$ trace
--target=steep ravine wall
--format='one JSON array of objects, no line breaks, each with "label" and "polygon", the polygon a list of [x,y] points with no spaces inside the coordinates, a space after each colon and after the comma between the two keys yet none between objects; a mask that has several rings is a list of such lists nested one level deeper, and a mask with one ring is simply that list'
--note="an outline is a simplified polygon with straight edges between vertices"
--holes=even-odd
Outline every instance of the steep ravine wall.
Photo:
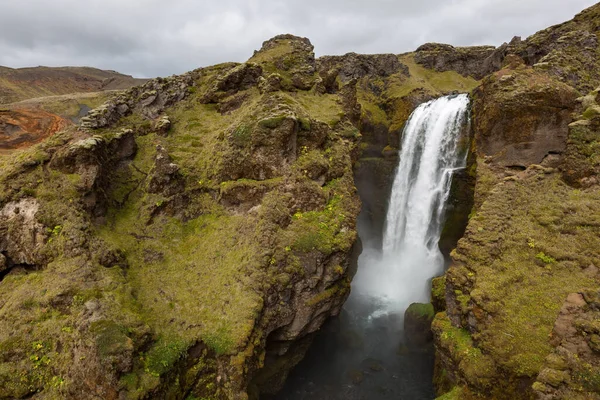
[{"label": "steep ravine wall", "polygon": [[[436,316],[433,326],[437,354],[436,383],[442,399],[484,398],[505,399],[598,399],[600,367],[593,321],[596,316],[596,294],[600,289],[598,271],[599,255],[599,194],[597,175],[596,91],[588,92],[588,88],[598,86],[600,82],[576,67],[582,59],[573,59],[580,38],[596,32],[598,6],[594,6],[571,21],[536,34],[505,55],[502,69],[487,76],[473,94],[474,149],[477,159],[473,170],[476,180],[474,204],[466,232],[451,255],[452,263],[445,277],[445,287],[435,286],[434,299],[443,293],[446,310]],[[537,55],[535,66],[518,56],[529,52],[529,48],[544,49],[553,56]],[[571,63],[573,75],[567,78],[553,67],[559,63]],[[598,68],[598,55],[586,59],[589,68]],[[586,48],[597,45],[587,40]]]},{"label": "steep ravine wall", "polygon": [[[597,398],[600,391],[597,317],[598,303],[599,233],[598,144],[600,78],[588,71],[600,71],[597,44],[599,5],[565,23],[495,49],[428,45],[411,54],[363,56],[354,54],[316,59],[309,40],[285,35],[268,40],[246,64],[223,64],[149,82],[115,96],[82,120],[81,127],[71,127],[0,162],[0,398],[207,399],[244,399],[276,391],[325,319],[339,312],[349,292],[357,252],[356,221],[361,199],[372,231],[381,233],[402,128],[412,110],[423,101],[454,92],[472,92],[473,137],[468,169],[453,182],[452,209],[442,245],[452,261],[446,276],[434,283],[434,303],[439,311],[432,325],[438,357],[436,379],[440,395],[450,398]],[[466,217],[468,224],[463,236],[460,228]],[[467,190],[476,181],[473,196]]]}]

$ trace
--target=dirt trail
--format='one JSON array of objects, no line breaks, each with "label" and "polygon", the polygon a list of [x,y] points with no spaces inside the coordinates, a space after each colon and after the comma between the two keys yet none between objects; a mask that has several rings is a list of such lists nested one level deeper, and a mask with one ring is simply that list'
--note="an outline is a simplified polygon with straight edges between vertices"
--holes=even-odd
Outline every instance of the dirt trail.
[{"label": "dirt trail", "polygon": [[71,122],[57,115],[40,110],[16,109],[10,110],[0,110],[0,154],[5,154],[13,150],[28,147],[39,142],[72,124]]}]

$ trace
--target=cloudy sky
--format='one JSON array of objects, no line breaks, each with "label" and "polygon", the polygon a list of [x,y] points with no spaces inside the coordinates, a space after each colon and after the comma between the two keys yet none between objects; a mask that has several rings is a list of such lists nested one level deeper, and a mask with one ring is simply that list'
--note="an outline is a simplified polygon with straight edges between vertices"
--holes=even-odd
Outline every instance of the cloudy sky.
[{"label": "cloudy sky", "polygon": [[115,70],[141,77],[165,76],[224,61],[245,61],[263,41],[279,33],[289,33],[309,37],[314,45],[317,56],[325,54],[403,52],[412,50],[421,44],[434,41],[460,45],[490,44],[499,45],[516,35],[526,37],[540,29],[570,19],[581,10],[597,2],[590,0],[299,0],[0,0],[0,65],[15,67],[46,65],[52,66],[83,65]]}]

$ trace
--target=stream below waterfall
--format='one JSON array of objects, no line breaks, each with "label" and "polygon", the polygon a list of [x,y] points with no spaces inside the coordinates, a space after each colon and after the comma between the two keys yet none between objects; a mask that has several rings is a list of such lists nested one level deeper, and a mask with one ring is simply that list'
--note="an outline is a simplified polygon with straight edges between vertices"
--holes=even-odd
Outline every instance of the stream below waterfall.
[{"label": "stream below waterfall", "polygon": [[359,217],[358,231],[363,243],[363,251],[358,262],[358,271],[352,283],[352,292],[340,316],[329,321],[317,334],[303,361],[292,371],[283,390],[274,398],[278,400],[380,400],[389,399],[426,400],[435,398],[433,383],[434,350],[432,344],[418,347],[406,344],[403,331],[404,311],[414,302],[426,303],[430,301],[430,278],[443,274],[445,260],[437,247],[444,221],[444,211],[449,195],[453,172],[466,166],[466,150],[460,144],[463,128],[468,120],[468,95],[454,95],[440,98],[420,105],[410,116],[403,133],[399,162],[390,197],[383,235],[383,245],[367,236],[366,218]]}]

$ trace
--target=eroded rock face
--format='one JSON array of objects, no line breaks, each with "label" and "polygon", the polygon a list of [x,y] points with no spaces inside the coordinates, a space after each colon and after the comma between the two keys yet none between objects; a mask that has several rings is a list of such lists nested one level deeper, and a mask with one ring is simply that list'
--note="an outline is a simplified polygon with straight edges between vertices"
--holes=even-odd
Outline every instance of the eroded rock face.
[{"label": "eroded rock face", "polygon": [[447,44],[429,43],[418,47],[415,53],[415,61],[420,64],[426,67],[440,72],[449,71],[455,71],[465,76],[471,76],[476,79],[480,79],[499,69],[502,61],[499,57],[495,47],[491,46],[463,47],[455,47]]},{"label": "eroded rock face", "polygon": [[[309,90],[316,84],[316,65],[314,52],[314,48],[309,39],[288,34],[276,36],[264,42],[260,50],[256,51],[249,61],[260,65],[267,66],[268,72],[274,72],[279,74],[281,78],[281,84],[285,90]],[[273,83],[269,86],[273,87]]]},{"label": "eroded rock face", "polygon": [[[315,332],[327,318],[338,313],[349,292],[356,239],[356,216],[361,208],[351,174],[361,136],[357,126],[361,111],[354,84],[332,97],[309,91],[318,79],[310,42],[291,36],[281,36],[267,42],[249,63],[214,66],[179,77],[155,80],[117,96],[89,116],[80,130],[71,129],[0,172],[0,202],[10,217],[0,216],[0,269],[17,263],[19,255],[45,255],[30,278],[28,268],[2,277],[0,323],[12,329],[0,329],[0,353],[12,360],[0,372],[0,397],[22,398],[38,392],[70,398],[145,396],[155,398],[175,398],[190,394],[198,398],[247,399],[249,385],[263,391],[274,390],[288,371],[271,371],[285,355],[287,370],[302,358],[292,345]],[[28,235],[12,227],[15,204],[30,198],[39,206],[32,223],[47,235],[36,250],[37,241],[18,241],[13,234]],[[44,330],[28,330],[27,318],[45,320]],[[39,359],[52,357],[52,365],[31,365],[31,348]],[[24,376],[18,383],[11,382],[10,376]],[[253,381],[260,374],[263,385]],[[20,229],[29,225],[19,220]]]},{"label": "eroded rock face", "polygon": [[36,220],[36,214],[39,209],[39,202],[34,198],[24,198],[20,200],[7,203],[0,211],[0,249],[0,253],[3,253],[0,263],[3,269],[9,268],[8,259],[13,264],[22,264],[34,266],[39,263],[43,256],[38,253],[43,246],[48,235],[45,227]]},{"label": "eroded rock face", "polygon": [[567,144],[568,126],[572,119],[571,114],[577,106],[576,99],[579,93],[571,87],[523,65],[514,67],[508,67],[489,76],[473,94],[474,129],[477,133],[477,149],[486,156],[492,158],[495,163],[504,167],[517,167],[525,168],[532,164],[539,164],[550,154],[561,154],[565,152]]},{"label": "eroded rock face", "polygon": [[414,303],[409,306],[404,315],[404,330],[405,336],[409,344],[419,346],[425,345],[433,340],[433,334],[430,327],[434,317],[434,308],[432,304],[426,304]]},{"label": "eroded rock face", "polygon": [[182,191],[184,185],[179,172],[179,166],[171,161],[172,159],[162,145],[157,145],[154,167],[152,171],[149,183],[148,190],[149,193],[164,193],[165,195],[170,196]]},{"label": "eroded rock face", "polygon": [[115,124],[121,118],[129,115],[133,112],[138,112],[144,117],[151,120],[159,117],[166,107],[170,106],[184,99],[189,93],[189,89],[193,84],[195,78],[200,72],[194,71],[187,74],[150,80],[142,86],[138,86],[123,92],[96,109],[90,111],[86,117],[81,118],[80,123],[81,127],[87,129],[96,129],[106,127]]},{"label": "eroded rock face", "polygon": [[[342,56],[328,56],[322,57],[317,60],[317,67],[322,78],[326,82],[331,74],[338,75],[342,83],[346,83],[354,79],[359,79],[367,76],[372,78],[379,77],[387,77],[397,73],[401,73],[407,76],[409,75],[408,68],[399,61],[398,56],[392,54],[364,55],[353,53],[349,53]],[[325,85],[330,87],[331,83]]]},{"label": "eroded rock face", "polygon": [[596,399],[600,398],[599,387],[596,377],[600,368],[600,341],[599,310],[598,295],[597,290],[589,290],[582,293],[572,293],[568,295],[561,309],[553,329],[551,341],[556,348],[545,358],[543,367],[538,375],[533,387],[538,398],[545,400],[560,398],[577,398]]},{"label": "eroded rock face", "polygon": [[[574,122],[569,125],[569,135],[564,160],[561,164],[560,168],[563,173],[563,177],[566,182],[576,187],[587,188],[600,184],[600,163],[596,162],[597,151],[600,141],[600,116],[594,113],[596,104],[584,104],[588,107],[584,114],[589,113],[588,117]],[[591,94],[595,99],[595,93]]]},{"label": "eroded rock face", "polygon": [[[598,290],[598,251],[588,249],[595,248],[599,236],[595,223],[600,192],[595,180],[596,166],[592,160],[596,143],[596,91],[578,99],[582,86],[577,73],[568,78],[547,66],[535,65],[546,51],[575,56],[574,66],[585,57],[594,41],[578,30],[586,23],[579,17],[573,22],[550,28],[532,37],[537,40],[559,32],[564,39],[551,45],[552,49],[539,47],[540,53],[523,53],[534,42],[515,40],[506,46],[502,69],[487,77],[473,93],[473,122],[477,160],[470,170],[476,178],[474,205],[465,234],[451,254],[452,263],[445,276],[445,311],[437,315],[433,324],[434,338],[437,350],[436,383],[441,393],[454,389],[465,396],[478,395],[487,398],[597,398],[599,386],[588,385],[598,373],[592,338],[586,339],[592,330],[584,321],[593,319],[593,306],[582,295],[587,289]],[[565,43],[569,43],[581,51],[566,50]],[[580,355],[584,361],[580,364],[574,362]],[[568,30],[580,33],[570,36]],[[438,287],[434,298],[440,298]],[[595,225],[589,230],[583,226]]]}]

